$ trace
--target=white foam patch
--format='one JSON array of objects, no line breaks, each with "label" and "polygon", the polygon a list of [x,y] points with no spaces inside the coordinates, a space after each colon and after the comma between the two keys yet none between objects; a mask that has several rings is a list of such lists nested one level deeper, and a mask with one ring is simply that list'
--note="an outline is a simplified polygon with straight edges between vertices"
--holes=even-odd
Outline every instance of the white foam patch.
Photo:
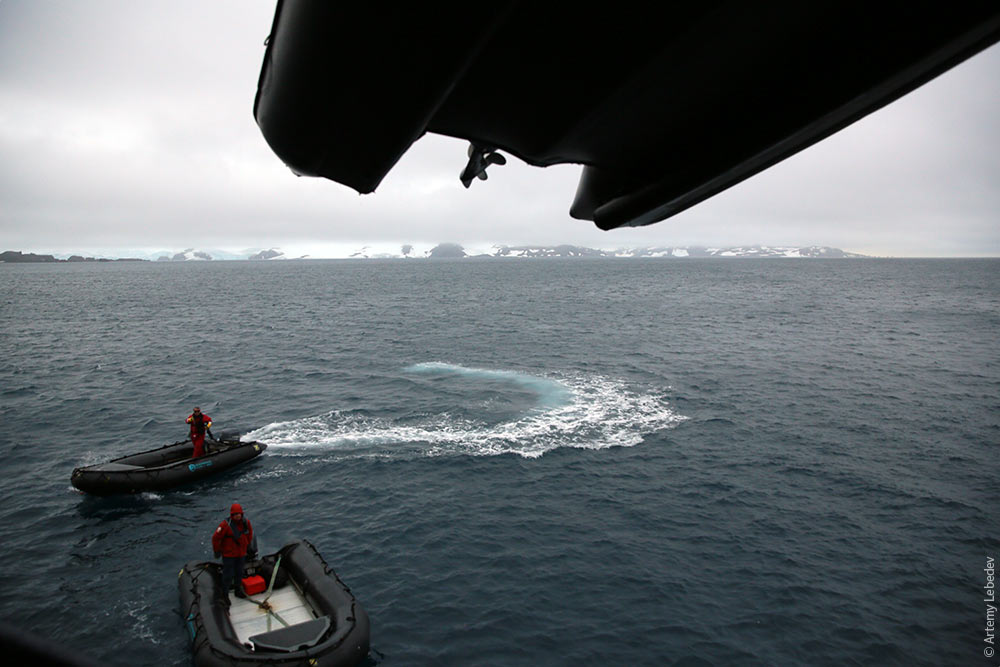
[{"label": "white foam patch", "polygon": [[145,603],[137,601],[127,601],[121,606],[115,609],[123,609],[128,618],[126,622],[128,625],[128,634],[141,640],[155,644],[162,644],[161,640],[159,640],[154,632],[150,616],[150,606]]},{"label": "white foam patch", "polygon": [[265,479],[280,478],[289,475],[302,474],[303,470],[297,470],[284,466],[278,466],[272,469],[258,471],[248,474],[240,475],[234,482],[235,486],[251,485]]},{"label": "white foam patch", "polygon": [[[85,467],[108,461],[109,460],[107,452],[91,450],[87,450],[81,453],[80,458],[76,466],[77,467]],[[115,456],[110,457],[115,459]]]},{"label": "white foam patch", "polygon": [[476,374],[515,379],[521,385],[534,384],[551,392],[553,383],[558,384],[563,395],[561,405],[544,410],[533,410],[516,420],[489,425],[443,413],[405,424],[391,420],[335,411],[313,417],[270,424],[245,435],[245,440],[259,440],[267,443],[269,454],[281,456],[313,456],[317,454],[357,457],[399,458],[417,455],[433,456],[454,455],[486,456],[513,453],[532,459],[560,447],[596,449],[640,444],[646,434],[673,427],[688,418],[674,412],[658,392],[642,393],[632,390],[623,381],[600,377],[544,378],[506,371],[488,371],[443,365],[431,367],[469,375]]}]

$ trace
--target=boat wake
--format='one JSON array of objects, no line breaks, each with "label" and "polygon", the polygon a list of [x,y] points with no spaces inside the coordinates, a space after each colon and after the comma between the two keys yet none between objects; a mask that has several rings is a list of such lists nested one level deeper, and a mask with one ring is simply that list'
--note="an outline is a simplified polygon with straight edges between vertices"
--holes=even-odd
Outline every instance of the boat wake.
[{"label": "boat wake", "polygon": [[354,457],[396,458],[410,456],[435,456],[458,455],[485,456],[512,454],[533,458],[560,447],[591,449],[634,446],[642,442],[644,435],[674,426],[687,418],[674,412],[661,395],[633,391],[623,381],[600,377],[540,377],[513,371],[478,369],[434,362],[410,366],[405,371],[494,381],[503,380],[521,390],[527,389],[538,395],[537,403],[515,419],[497,423],[443,412],[417,418],[395,419],[376,417],[353,411],[336,410],[312,417],[270,424],[245,435],[244,439],[266,442],[272,455],[307,456],[320,453]]},{"label": "boat wake", "polygon": [[243,440],[259,440],[267,444],[272,455],[295,456],[326,455],[387,458],[458,455],[488,456],[513,453],[532,459],[559,447],[598,449],[639,444],[646,434],[673,427],[687,418],[675,413],[661,395],[636,391],[620,380],[590,376],[554,378],[530,375],[513,371],[476,369],[435,362],[414,365],[404,370],[411,373],[431,373],[446,377],[509,383],[515,391],[529,390],[538,396],[535,404],[512,419],[496,423],[447,411],[415,417],[397,418],[376,417],[356,411],[334,411],[302,419],[270,424],[245,435]]}]

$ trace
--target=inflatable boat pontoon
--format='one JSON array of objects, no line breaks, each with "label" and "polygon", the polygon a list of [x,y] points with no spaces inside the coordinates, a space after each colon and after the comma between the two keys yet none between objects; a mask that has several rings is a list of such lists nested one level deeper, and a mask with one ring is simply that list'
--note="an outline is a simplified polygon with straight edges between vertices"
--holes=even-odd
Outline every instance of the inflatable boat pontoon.
[{"label": "inflatable boat pontoon", "polygon": [[303,540],[286,545],[278,552],[247,565],[247,575],[259,575],[269,584],[265,590],[242,599],[223,589],[221,565],[215,562],[188,563],[179,573],[181,612],[191,641],[194,663],[199,667],[242,665],[265,665],[271,667],[298,665],[317,665],[325,667],[343,667],[358,665],[369,653],[370,628],[368,616],[351,592],[308,541]]},{"label": "inflatable boat pontoon", "polygon": [[238,432],[231,435],[225,434],[218,440],[206,440],[206,455],[197,459],[192,458],[193,446],[189,439],[156,449],[126,456],[104,463],[74,469],[71,479],[73,486],[82,491],[97,495],[111,495],[164,490],[217,473],[255,458],[266,449],[266,445],[259,442],[240,442]]}]

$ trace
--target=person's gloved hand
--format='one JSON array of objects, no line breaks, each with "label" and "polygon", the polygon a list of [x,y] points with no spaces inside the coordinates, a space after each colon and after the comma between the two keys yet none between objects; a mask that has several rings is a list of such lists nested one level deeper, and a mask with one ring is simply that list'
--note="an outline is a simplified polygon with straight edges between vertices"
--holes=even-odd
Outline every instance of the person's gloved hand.
[{"label": "person's gloved hand", "polygon": [[221,557],[221,553],[216,551],[215,553],[214,551],[214,556],[215,558],[219,558]]}]

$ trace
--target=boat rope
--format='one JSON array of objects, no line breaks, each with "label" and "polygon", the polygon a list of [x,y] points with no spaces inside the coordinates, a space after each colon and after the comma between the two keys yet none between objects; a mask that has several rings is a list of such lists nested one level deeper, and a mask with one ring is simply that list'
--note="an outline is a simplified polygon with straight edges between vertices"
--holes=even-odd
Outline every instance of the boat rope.
[{"label": "boat rope", "polygon": [[270,582],[263,600],[259,602],[251,598],[247,598],[256,604],[267,613],[267,630],[271,631],[272,626],[271,621],[271,615],[284,625],[283,626],[288,627],[289,625],[270,605],[268,601],[272,593],[281,561],[281,555],[279,554],[273,571],[272,572]]}]

